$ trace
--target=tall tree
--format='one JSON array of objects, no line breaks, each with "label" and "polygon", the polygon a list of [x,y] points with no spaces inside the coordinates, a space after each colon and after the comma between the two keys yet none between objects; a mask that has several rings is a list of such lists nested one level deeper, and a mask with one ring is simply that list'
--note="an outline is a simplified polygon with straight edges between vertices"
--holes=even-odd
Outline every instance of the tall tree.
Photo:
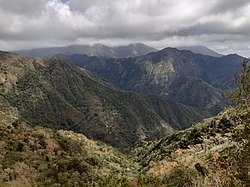
[{"label": "tall tree", "polygon": [[237,86],[237,89],[232,93],[231,97],[236,104],[236,109],[239,114],[239,116],[242,116],[242,125],[243,125],[239,134],[239,136],[237,136],[237,141],[238,141],[241,148],[238,153],[237,157],[236,158],[237,162],[237,166],[239,174],[239,178],[243,181],[246,186],[250,186],[250,69],[249,60],[245,59],[242,64],[242,69],[241,73],[236,75],[235,77]]},{"label": "tall tree", "polygon": [[236,74],[235,77],[236,82],[237,86],[237,89],[232,93],[231,97],[236,104],[241,107],[248,108],[250,103],[250,70],[249,59],[245,59],[242,64],[242,69],[240,74]]}]

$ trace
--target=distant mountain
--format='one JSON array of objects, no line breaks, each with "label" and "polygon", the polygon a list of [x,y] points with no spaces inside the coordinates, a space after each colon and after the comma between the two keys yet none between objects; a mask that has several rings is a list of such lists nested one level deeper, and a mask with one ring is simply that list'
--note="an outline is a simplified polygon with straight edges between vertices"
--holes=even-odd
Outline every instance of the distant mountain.
[{"label": "distant mountain", "polygon": [[177,47],[177,49],[182,50],[187,50],[191,51],[196,54],[209,55],[207,56],[218,57],[222,57],[223,55],[216,52],[204,46],[179,46],[181,47]]},{"label": "distant mountain", "polygon": [[99,76],[122,89],[160,96],[166,98],[200,108],[204,110],[208,110],[214,114],[220,111],[225,107],[228,106],[227,99],[227,93],[235,87],[234,75],[236,72],[240,72],[243,57],[236,55],[229,55],[221,57],[213,57],[205,55],[195,54],[186,50],[180,50],[173,48],[165,48],[165,49],[142,56],[133,58],[121,59],[107,59],[95,57],[89,57],[85,55],[81,55],[61,56],[66,59],[69,60],[79,67],[83,67],[95,73]]},{"label": "distant mountain", "polygon": [[71,130],[85,134],[89,138],[102,141],[124,150],[131,147],[136,142],[142,139],[154,140],[164,136],[176,129],[182,129],[188,127],[204,118],[207,114],[197,109],[173,102],[161,99],[154,96],[146,96],[136,93],[120,91],[95,76],[87,70],[78,68],[74,66],[70,63],[57,57],[49,58],[36,58],[13,54],[12,53],[0,52],[0,103],[1,109],[10,106],[16,108],[20,115],[26,122],[32,126],[42,126],[57,129],[62,129]]},{"label": "distant mountain", "polygon": [[153,48],[141,43],[136,43],[138,44],[131,44],[126,46],[110,47],[101,44],[89,45],[74,45],[63,47],[62,47],[40,48],[28,50],[19,51],[15,51],[15,53],[31,56],[36,57],[51,57],[58,54],[69,55],[80,54],[84,54],[90,56],[106,57],[111,58],[123,58],[140,56],[153,52],[157,51],[157,50]]}]

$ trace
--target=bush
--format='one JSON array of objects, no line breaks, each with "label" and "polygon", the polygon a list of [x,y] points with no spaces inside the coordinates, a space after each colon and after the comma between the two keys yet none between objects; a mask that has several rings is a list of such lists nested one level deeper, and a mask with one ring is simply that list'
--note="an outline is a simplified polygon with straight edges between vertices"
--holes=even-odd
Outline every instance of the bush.
[{"label": "bush", "polygon": [[17,144],[17,151],[18,151],[22,152],[24,147],[24,144],[20,142]]},{"label": "bush", "polygon": [[157,176],[145,175],[141,175],[140,177],[139,175],[138,182],[138,186],[141,187],[156,187],[160,185],[161,183],[161,182],[160,178],[156,177]]},{"label": "bush", "polygon": [[169,187],[178,187],[191,186],[192,184],[192,182],[198,175],[197,171],[193,169],[187,168],[185,168],[180,166],[176,168],[175,167],[174,171],[169,174],[164,176],[163,180],[163,184],[167,185]]},{"label": "bush", "polygon": [[70,154],[74,153],[78,153],[81,152],[82,148],[81,150],[81,146],[79,142],[72,140],[66,137],[64,137],[59,134],[56,134],[58,135],[54,138],[57,139],[58,142],[62,149],[66,152]]},{"label": "bush", "polygon": [[12,124],[13,127],[16,128],[18,127],[19,123],[18,119],[17,121],[16,119]]},{"label": "bush", "polygon": [[130,186],[129,183],[128,179],[125,177],[120,176],[116,175],[108,175],[108,176],[101,178],[98,182],[98,183],[100,186],[101,187],[128,187]]}]

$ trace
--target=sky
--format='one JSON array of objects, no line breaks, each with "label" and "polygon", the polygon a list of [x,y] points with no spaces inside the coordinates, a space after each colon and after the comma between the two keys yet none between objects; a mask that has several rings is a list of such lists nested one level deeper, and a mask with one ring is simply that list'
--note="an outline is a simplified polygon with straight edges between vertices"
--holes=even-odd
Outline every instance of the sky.
[{"label": "sky", "polygon": [[250,58],[250,0],[0,0],[0,50],[19,50],[44,47],[63,46],[75,44],[88,44],[101,43],[110,46],[124,45],[141,42],[156,48],[161,49],[167,47],[203,45],[223,54],[236,53]]}]

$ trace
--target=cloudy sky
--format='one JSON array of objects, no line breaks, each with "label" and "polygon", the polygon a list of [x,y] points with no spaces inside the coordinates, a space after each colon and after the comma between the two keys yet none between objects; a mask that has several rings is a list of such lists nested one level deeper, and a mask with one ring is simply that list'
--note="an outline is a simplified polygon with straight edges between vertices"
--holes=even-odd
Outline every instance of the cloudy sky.
[{"label": "cloudy sky", "polygon": [[130,43],[141,42],[150,45],[159,49],[170,46],[204,45],[224,54],[235,53],[250,57],[250,0],[143,0],[0,0],[0,50],[17,50],[41,47],[60,46],[75,44],[87,44],[102,43],[110,46],[123,45]]}]

